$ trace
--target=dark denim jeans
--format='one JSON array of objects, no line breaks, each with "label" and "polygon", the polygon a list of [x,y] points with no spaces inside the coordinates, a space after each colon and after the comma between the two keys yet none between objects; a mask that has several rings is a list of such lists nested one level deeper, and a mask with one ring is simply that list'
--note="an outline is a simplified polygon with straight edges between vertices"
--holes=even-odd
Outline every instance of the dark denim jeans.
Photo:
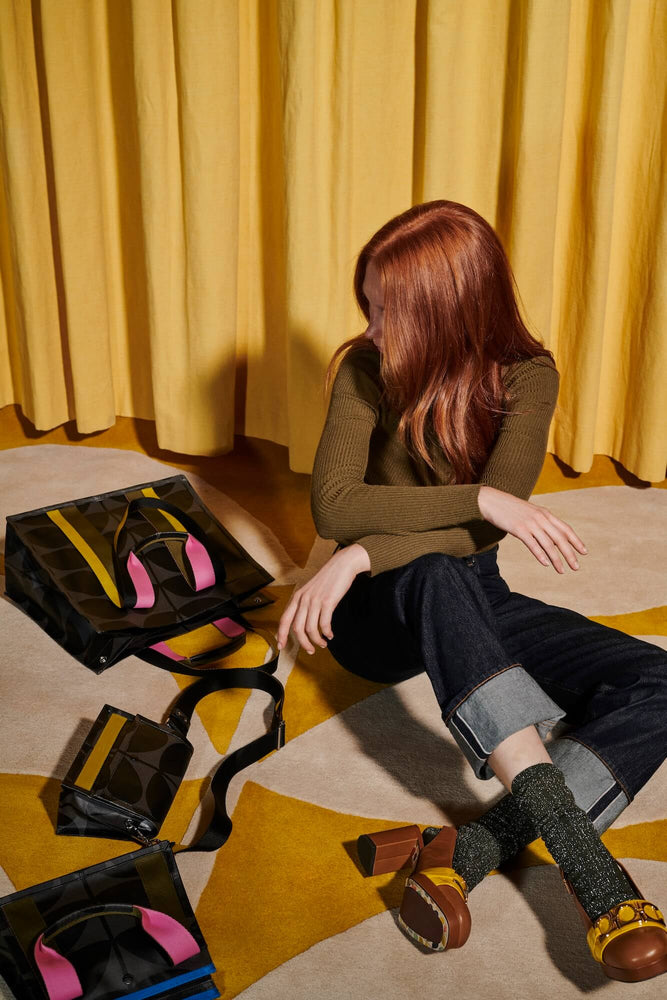
[{"label": "dark denim jeans", "polygon": [[363,677],[382,682],[398,681],[427,670],[444,720],[478,777],[493,775],[486,759],[503,739],[527,726],[557,723],[564,734],[549,744],[550,755],[563,771],[579,805],[586,810],[598,829],[606,829],[667,757],[667,651],[591,621],[581,615],[511,591],[498,572],[495,550],[464,559],[434,553],[374,577],[360,574],[334,612],[329,648],[340,665]]}]

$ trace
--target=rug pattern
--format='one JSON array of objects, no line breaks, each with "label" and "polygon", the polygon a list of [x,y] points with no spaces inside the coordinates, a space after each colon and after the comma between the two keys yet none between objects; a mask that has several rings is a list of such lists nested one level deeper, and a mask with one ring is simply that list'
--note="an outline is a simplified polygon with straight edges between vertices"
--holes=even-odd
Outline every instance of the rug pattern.
[{"label": "rug pattern", "polygon": [[[310,656],[291,646],[282,654],[278,675],[286,686],[287,746],[236,777],[229,792],[234,829],[229,842],[215,855],[184,855],[178,864],[218,970],[217,984],[225,998],[342,998],[395,1000],[451,990],[462,997],[485,994],[493,999],[577,997],[604,987],[606,997],[626,996],[627,986],[609,982],[590,959],[583,934],[548,855],[538,843],[527,848],[508,872],[488,878],[472,895],[473,934],[465,949],[442,956],[421,954],[399,931],[395,921],[404,875],[363,879],[355,863],[354,844],[360,833],[404,823],[434,824],[470,820],[502,794],[499,782],[476,780],[443,725],[425,676],[388,688],[345,673],[325,650]],[[7,600],[0,601],[2,727],[0,731],[0,894],[126,852],[117,841],[56,837],[54,831],[59,782],[104,702],[157,719],[188,679],[163,672],[131,656],[98,677],[67,655]],[[579,574],[546,572],[512,537],[502,543],[499,562],[509,585],[667,648],[665,589],[667,490],[610,485],[568,489],[566,481],[538,499],[576,527],[590,551]],[[174,469],[135,452],[47,444],[0,451],[0,516],[70,499],[99,492],[169,475]],[[177,842],[189,842],[206,814],[209,776],[220,756],[261,732],[269,698],[260,692],[222,692],[201,703],[190,732],[196,752],[162,835]],[[269,591],[276,603],[253,613],[253,620],[273,631],[294,587],[310,576],[331,554],[332,543],[316,539],[304,568],[295,564],[272,529],[201,478],[188,476],[208,507],[276,579]],[[665,764],[603,838],[616,857],[627,858],[636,881],[658,904],[667,905],[667,768]],[[267,654],[263,641],[253,635],[233,665],[252,666]],[[633,997],[655,996],[655,983],[633,985]]]}]

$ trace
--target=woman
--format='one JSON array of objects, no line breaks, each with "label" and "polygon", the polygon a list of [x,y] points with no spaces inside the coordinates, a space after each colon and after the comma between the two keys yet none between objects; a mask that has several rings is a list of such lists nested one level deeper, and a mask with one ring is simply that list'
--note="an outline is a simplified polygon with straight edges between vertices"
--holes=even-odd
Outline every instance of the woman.
[{"label": "woman", "polygon": [[[290,629],[307,652],[326,645],[345,668],[376,681],[397,681],[426,669],[448,728],[480,779],[496,775],[510,793],[476,822],[413,835],[415,868],[407,881],[399,920],[413,939],[437,950],[464,945],[470,930],[467,894],[487,874],[540,835],[558,865],[588,927],[591,950],[609,977],[631,982],[667,972],[667,931],[659,910],[645,899],[598,839],[665,759],[664,713],[667,706],[667,654],[657,647],[588,621],[579,615],[509,591],[496,566],[497,543],[507,532],[520,539],[543,565],[576,570],[587,548],[572,528],[548,510],[528,500],[542,466],[559,380],[551,354],[530,335],[519,315],[508,261],[493,229],[474,211],[452,202],[438,201],[414,207],[386,224],[361,251],[355,274],[356,298],[369,323],[366,332],[338,348],[328,374],[338,370],[313,472],[312,509],[319,534],[338,540],[339,548],[321,570],[294,594],[281,619],[277,641],[284,646]],[[376,852],[405,840],[406,830],[370,836],[362,846],[370,871]],[[561,719],[570,727],[545,749],[535,725]]]}]

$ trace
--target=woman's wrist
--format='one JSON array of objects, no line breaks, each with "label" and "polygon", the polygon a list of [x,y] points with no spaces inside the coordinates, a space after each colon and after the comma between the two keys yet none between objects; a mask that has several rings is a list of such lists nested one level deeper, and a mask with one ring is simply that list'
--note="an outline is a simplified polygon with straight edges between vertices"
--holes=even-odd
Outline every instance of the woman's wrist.
[{"label": "woman's wrist", "polygon": [[345,561],[349,563],[356,574],[369,571],[371,568],[370,557],[365,548],[358,543],[354,543],[340,550],[340,554],[344,557]]},{"label": "woman's wrist", "polygon": [[484,504],[484,500],[485,490],[488,488],[483,485],[479,488],[477,499],[477,503],[481,516],[485,521]]},{"label": "woman's wrist", "polygon": [[487,502],[492,498],[494,493],[499,492],[487,485],[482,485],[479,489],[477,500],[478,507],[483,519],[487,520],[488,509]]}]

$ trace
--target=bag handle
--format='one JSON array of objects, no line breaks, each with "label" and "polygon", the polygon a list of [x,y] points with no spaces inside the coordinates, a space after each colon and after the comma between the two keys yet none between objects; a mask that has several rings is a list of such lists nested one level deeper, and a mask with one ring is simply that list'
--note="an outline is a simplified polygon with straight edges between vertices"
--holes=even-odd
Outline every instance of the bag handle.
[{"label": "bag handle", "polygon": [[62,954],[46,943],[68,928],[88,919],[112,915],[130,915],[140,919],[144,931],[166,952],[173,964],[177,965],[200,952],[200,946],[190,932],[176,920],[167,914],[144,907],[127,904],[102,904],[82,908],[69,914],[49,927],[38,937],[34,947],[34,959],[50,1000],[72,1000],[83,995],[81,983],[74,967]]},{"label": "bag handle", "polygon": [[[208,551],[206,533],[194,519],[179,508],[165,500],[151,497],[137,497],[130,500],[115,532],[112,547],[112,556],[115,580],[123,609],[153,607],[155,597],[152,584],[145,568],[137,556],[149,547],[168,540],[183,542],[192,568],[197,590],[205,589],[216,583],[223,583],[226,577],[225,567],[217,555]],[[172,531],[159,531],[141,540],[136,546],[132,544],[128,529],[128,522],[143,509],[157,509],[172,515],[186,528],[188,532]]]},{"label": "bag handle", "polygon": [[271,651],[271,659],[257,668],[266,673],[274,673],[277,668],[279,653],[274,636],[269,631],[250,624],[237,608],[230,605],[226,608],[227,616],[208,624],[212,624],[229,637],[232,641],[221,647],[188,657],[181,657],[168,647],[168,641],[155,644],[135,653],[137,657],[162,669],[192,676],[207,676],[211,674],[211,668],[206,665],[227,656],[242,647],[246,640],[246,632],[250,630],[265,640]]},{"label": "bag handle", "polygon": [[228,617],[224,617],[209,623],[230,640],[220,646],[189,656],[181,655],[170,648],[168,640],[155,643],[147,649],[138,654],[145,660],[170,671],[199,676],[209,671],[201,669],[206,666],[228,656],[242,647],[246,641],[247,632],[245,628],[239,625],[232,619]]}]

